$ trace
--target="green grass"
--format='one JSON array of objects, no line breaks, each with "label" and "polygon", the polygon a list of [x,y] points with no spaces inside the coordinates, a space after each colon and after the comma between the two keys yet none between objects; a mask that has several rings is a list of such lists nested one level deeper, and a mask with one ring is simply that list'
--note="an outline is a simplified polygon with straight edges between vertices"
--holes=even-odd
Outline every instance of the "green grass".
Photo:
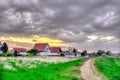
[{"label": "green grass", "polygon": [[[78,59],[80,60],[69,61],[71,62],[57,63],[50,63],[37,61],[31,62],[25,62],[21,60],[7,60],[4,64],[4,62],[0,64],[0,78],[1,78],[0,80],[83,80],[79,77],[80,73],[79,69],[78,67],[82,65],[85,60],[86,59]],[[5,68],[3,67],[7,64],[8,64],[12,66],[12,68]],[[32,68],[28,68],[31,65],[36,66],[38,67]],[[22,66],[20,68],[20,65],[24,65]],[[20,64],[19,66],[17,65]]]},{"label": "green grass", "polygon": [[107,57],[101,57],[97,58],[97,60],[95,61],[95,65],[100,72],[109,80],[120,80],[120,59],[113,58]]}]

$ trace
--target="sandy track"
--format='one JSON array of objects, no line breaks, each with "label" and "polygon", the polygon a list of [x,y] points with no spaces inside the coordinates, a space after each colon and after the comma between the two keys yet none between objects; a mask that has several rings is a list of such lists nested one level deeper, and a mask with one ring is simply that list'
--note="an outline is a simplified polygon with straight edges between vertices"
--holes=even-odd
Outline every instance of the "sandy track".
[{"label": "sandy track", "polygon": [[45,62],[67,62],[73,60],[75,60],[75,58],[71,58],[59,57],[0,57],[0,61],[4,61],[9,59],[10,60],[17,60],[30,61],[36,61],[34,60]]},{"label": "sandy track", "polygon": [[89,60],[85,62],[83,66],[81,68],[81,75],[84,80],[104,80],[101,75],[97,72],[95,66],[94,68],[94,63],[95,59],[89,59]]}]

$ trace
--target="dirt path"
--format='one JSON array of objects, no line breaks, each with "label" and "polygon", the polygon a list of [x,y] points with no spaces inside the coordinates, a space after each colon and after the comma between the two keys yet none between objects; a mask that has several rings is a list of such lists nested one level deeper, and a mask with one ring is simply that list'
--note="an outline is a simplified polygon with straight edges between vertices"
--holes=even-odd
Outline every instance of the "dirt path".
[{"label": "dirt path", "polygon": [[66,62],[74,60],[76,60],[76,58],[72,58],[58,57],[54,57],[50,56],[52,57],[48,56],[49,57],[45,56],[47,57],[43,56],[44,57],[39,56],[37,57],[0,57],[0,61],[13,60],[17,60],[30,61],[36,61],[34,60],[45,62]]},{"label": "dirt path", "polygon": [[81,68],[81,75],[84,80],[104,80],[101,75],[97,72],[94,66],[94,63],[95,59],[89,59],[88,61],[84,63],[84,64]]}]

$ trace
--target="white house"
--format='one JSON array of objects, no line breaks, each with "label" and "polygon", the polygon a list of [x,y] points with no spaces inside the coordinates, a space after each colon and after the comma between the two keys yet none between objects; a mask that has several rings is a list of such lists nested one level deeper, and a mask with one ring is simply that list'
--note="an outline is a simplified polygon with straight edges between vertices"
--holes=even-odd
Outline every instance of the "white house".
[{"label": "white house", "polygon": [[65,57],[75,57],[75,53],[73,52],[65,51],[67,52],[64,52]]},{"label": "white house", "polygon": [[48,43],[37,43],[39,44],[35,44],[33,48],[34,49],[35,49],[39,51],[38,55],[50,55],[51,54],[50,49]]},{"label": "white house", "polygon": [[58,56],[56,55],[61,55],[61,48],[59,47],[50,47],[51,54],[49,55]]},{"label": "white house", "polygon": [[15,50],[17,51],[17,55],[20,56],[26,56],[27,54],[27,49],[23,48],[13,48],[13,54]]}]

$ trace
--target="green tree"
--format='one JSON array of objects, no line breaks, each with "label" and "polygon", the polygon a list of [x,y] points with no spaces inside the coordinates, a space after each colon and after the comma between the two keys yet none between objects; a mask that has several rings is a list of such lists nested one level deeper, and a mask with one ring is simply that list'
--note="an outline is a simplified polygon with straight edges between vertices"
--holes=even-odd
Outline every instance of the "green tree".
[{"label": "green tree", "polygon": [[1,50],[4,54],[5,53],[8,51],[8,46],[6,42],[4,42],[1,48]]},{"label": "green tree", "polygon": [[103,55],[104,53],[105,55],[105,51],[103,50],[98,50],[96,54],[99,56]]},{"label": "green tree", "polygon": [[86,56],[87,54],[87,50],[84,50],[81,54],[81,56]]},{"label": "green tree", "polygon": [[109,55],[113,54],[112,53],[111,51],[108,51],[104,54]]},{"label": "green tree", "polygon": [[37,55],[39,51],[35,49],[32,49],[27,52],[33,55]]},{"label": "green tree", "polygon": [[14,51],[14,55],[16,58],[17,54],[17,50]]},{"label": "green tree", "polygon": [[76,57],[77,55],[77,51],[74,47],[73,52],[75,55]]}]

